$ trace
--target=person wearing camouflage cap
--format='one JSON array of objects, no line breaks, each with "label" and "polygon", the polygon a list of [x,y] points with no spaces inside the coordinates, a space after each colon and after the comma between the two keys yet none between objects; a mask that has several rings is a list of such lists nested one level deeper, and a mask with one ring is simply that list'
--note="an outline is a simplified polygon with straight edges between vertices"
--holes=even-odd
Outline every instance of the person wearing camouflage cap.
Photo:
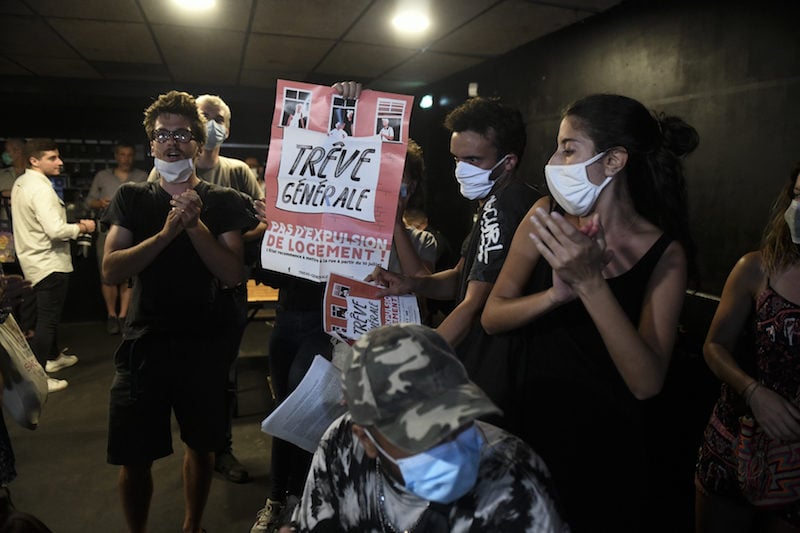
[{"label": "person wearing camouflage cap", "polygon": [[442,337],[429,328],[413,324],[395,326],[378,328],[355,343],[345,364],[343,374],[343,390],[353,422],[365,427],[373,427],[394,444],[409,453],[418,453],[432,447],[457,430],[481,416],[500,411],[475,384],[470,381],[463,366],[451,356],[451,349]]},{"label": "person wearing camouflage cap", "polygon": [[548,470],[542,460],[520,439],[477,418],[500,411],[467,376],[466,371],[444,339],[430,327],[412,324],[398,324],[374,329],[361,336],[346,356],[342,370],[342,388],[349,412],[332,423],[319,443],[301,500],[281,533],[296,531],[418,532],[423,531],[568,531],[555,506]]}]

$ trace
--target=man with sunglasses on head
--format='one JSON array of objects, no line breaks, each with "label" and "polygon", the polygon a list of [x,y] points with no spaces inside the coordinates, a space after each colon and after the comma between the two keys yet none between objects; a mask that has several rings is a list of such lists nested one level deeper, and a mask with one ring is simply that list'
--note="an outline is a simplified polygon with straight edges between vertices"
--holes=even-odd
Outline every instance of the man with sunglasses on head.
[{"label": "man with sunglasses on head", "polygon": [[172,453],[170,421],[173,410],[186,448],[183,463],[185,500],[183,532],[202,532],[201,521],[214,469],[214,452],[225,446],[227,362],[224,350],[230,342],[217,326],[216,299],[222,287],[234,287],[244,281],[242,230],[253,226],[242,197],[235,191],[199,180],[194,163],[206,141],[206,120],[199,112],[194,98],[187,93],[172,91],[162,95],[145,111],[144,123],[159,181],[121,185],[103,220],[109,224],[102,275],[111,283],[135,277],[127,332],[115,355],[116,372],[111,391],[109,419],[108,463],[121,465],[119,484],[126,521],[131,532],[145,531],[152,490],[151,462]]}]

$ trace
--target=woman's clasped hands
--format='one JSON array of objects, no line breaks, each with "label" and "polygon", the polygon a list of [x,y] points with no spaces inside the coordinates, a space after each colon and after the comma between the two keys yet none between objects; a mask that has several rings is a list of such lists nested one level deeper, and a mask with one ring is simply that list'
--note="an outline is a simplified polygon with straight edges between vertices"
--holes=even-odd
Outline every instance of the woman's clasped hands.
[{"label": "woman's clasped hands", "polygon": [[555,212],[549,213],[543,209],[537,208],[530,220],[535,230],[528,234],[540,253],[553,269],[553,285],[551,297],[555,303],[564,303],[573,299],[582,291],[589,290],[592,285],[603,282],[603,269],[612,258],[614,252],[607,250],[602,226],[598,214],[592,216],[578,229],[559,213]]}]

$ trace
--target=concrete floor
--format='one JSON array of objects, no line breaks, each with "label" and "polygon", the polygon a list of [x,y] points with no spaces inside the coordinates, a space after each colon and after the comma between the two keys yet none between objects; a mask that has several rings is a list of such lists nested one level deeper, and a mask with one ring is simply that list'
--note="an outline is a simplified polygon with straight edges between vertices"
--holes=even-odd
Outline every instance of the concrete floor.
[{"label": "concrete floor", "polygon": [[[106,335],[103,323],[64,323],[60,330],[60,343],[81,359],[78,364],[54,375],[69,381],[69,388],[49,396],[37,430],[31,431],[19,427],[6,415],[6,421],[15,451],[18,477],[9,487],[17,509],[36,515],[55,533],[122,532],[126,530],[117,491],[118,468],[106,463],[108,391],[113,375],[112,355],[121,337]],[[239,360],[239,416],[233,420],[234,453],[250,472],[251,482],[234,485],[215,473],[204,518],[204,526],[209,533],[248,532],[269,491],[269,469],[270,437],[260,431],[260,423],[271,407],[266,381],[269,326],[262,321],[251,323],[246,331]],[[153,467],[154,491],[149,520],[149,532],[180,532],[183,516],[183,499],[181,474],[182,446],[173,423],[173,455],[155,462]]]}]

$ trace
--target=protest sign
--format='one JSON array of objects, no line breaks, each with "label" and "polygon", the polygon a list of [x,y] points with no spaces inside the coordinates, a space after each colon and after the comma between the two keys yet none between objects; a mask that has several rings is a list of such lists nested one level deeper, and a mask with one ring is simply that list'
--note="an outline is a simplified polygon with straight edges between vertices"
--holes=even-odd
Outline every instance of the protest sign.
[{"label": "protest sign", "polygon": [[412,295],[378,297],[377,293],[381,288],[362,281],[331,273],[327,283],[323,304],[323,327],[326,332],[349,342],[355,341],[364,333],[375,327],[403,322],[420,323],[420,314],[416,297]]},{"label": "protest sign", "polygon": [[269,222],[262,244],[262,264],[265,268],[318,282],[325,281],[332,271],[362,280],[377,265],[387,266],[408,138],[408,125],[413,98],[409,96],[364,90],[358,100],[346,100],[329,87],[278,79],[277,92],[266,171],[265,190],[266,215]]}]

